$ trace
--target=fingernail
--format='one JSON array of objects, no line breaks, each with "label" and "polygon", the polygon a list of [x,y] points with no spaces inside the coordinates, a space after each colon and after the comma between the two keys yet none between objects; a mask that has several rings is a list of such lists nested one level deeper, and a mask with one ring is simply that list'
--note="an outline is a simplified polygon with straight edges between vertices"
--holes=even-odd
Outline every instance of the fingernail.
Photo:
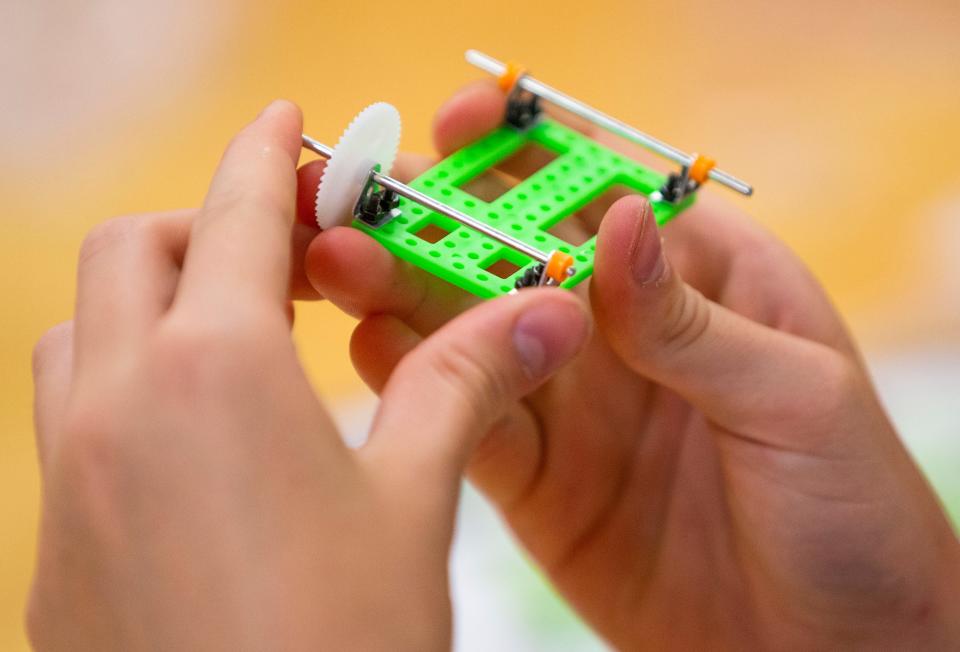
[{"label": "fingernail", "polygon": [[525,372],[529,378],[538,380],[546,376],[566,362],[578,352],[588,334],[588,323],[584,311],[577,306],[568,302],[544,301],[534,303],[516,321],[513,331],[513,341],[518,357]]},{"label": "fingernail", "polygon": [[640,209],[641,213],[634,231],[633,239],[629,248],[631,273],[636,281],[642,285],[661,282],[666,273],[666,263],[663,253],[661,240],[651,208],[648,203],[644,203]]}]

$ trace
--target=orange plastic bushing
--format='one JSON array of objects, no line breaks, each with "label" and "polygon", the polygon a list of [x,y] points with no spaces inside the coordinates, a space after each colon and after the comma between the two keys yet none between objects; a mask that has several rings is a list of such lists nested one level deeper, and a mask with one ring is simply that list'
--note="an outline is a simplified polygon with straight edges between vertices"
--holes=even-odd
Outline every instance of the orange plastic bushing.
[{"label": "orange plastic bushing", "polygon": [[551,254],[546,266],[546,275],[555,281],[559,284],[565,281],[569,278],[568,271],[573,264],[574,260],[572,256],[559,251],[553,251]]},{"label": "orange plastic bushing", "polygon": [[506,69],[502,75],[498,79],[498,83],[501,89],[505,92],[510,91],[522,75],[525,74],[526,70],[523,66],[514,62],[508,62],[506,65]]},{"label": "orange plastic bushing", "polygon": [[689,174],[690,178],[699,184],[704,184],[709,178],[709,171],[715,167],[716,161],[703,155],[696,154],[693,162],[690,167]]}]

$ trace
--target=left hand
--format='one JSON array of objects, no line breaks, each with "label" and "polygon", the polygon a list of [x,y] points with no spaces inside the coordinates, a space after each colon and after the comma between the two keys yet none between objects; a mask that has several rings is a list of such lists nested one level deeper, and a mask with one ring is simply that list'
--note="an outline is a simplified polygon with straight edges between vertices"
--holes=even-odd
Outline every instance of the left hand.
[{"label": "left hand", "polygon": [[[959,640],[957,604],[960,548],[938,504],[884,414],[858,352],[822,289],[788,248],[741,213],[706,194],[660,235],[647,201],[626,196],[609,207],[588,207],[563,222],[583,237],[597,233],[595,274],[571,292],[589,300],[598,328],[580,357],[533,394],[514,405],[482,442],[470,463],[470,478],[493,500],[517,535],[567,599],[601,635],[622,649],[955,649]],[[362,319],[352,344],[355,365],[376,390],[390,379],[393,364],[416,352],[415,344],[476,300],[390,255],[372,239],[353,229],[331,229],[310,244],[305,267],[317,290]],[[439,112],[434,126],[437,149],[445,156],[502,124],[505,97],[493,82],[481,82],[461,92]],[[508,159],[505,172],[524,178],[544,163],[528,150]]]},{"label": "left hand", "polygon": [[36,422],[44,501],[38,560],[28,616],[28,632],[39,650],[444,649],[450,641],[447,559],[461,474],[474,443],[502,412],[575,353],[587,335],[587,315],[571,295],[548,291],[492,302],[450,323],[405,360],[386,389],[369,442],[356,452],[346,448],[304,373],[289,333],[289,297],[307,294],[299,261],[314,230],[294,227],[301,116],[297,107],[278,101],[236,137],[224,155],[202,210],[121,218],[96,229],[85,241],[80,258],[75,319],[48,332],[35,350]]}]

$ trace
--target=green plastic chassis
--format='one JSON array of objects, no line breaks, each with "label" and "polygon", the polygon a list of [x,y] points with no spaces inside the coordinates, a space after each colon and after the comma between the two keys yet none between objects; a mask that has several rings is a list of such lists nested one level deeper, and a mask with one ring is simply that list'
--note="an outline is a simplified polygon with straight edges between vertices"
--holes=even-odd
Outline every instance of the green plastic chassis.
[{"label": "green plastic chassis", "polygon": [[[570,288],[591,276],[594,266],[595,236],[576,247],[546,231],[619,183],[648,196],[662,186],[666,177],[554,121],[543,119],[525,131],[503,126],[439,162],[409,184],[413,188],[494,227],[542,251],[560,250],[573,256],[576,274],[560,286]],[[375,228],[355,219],[353,226],[371,235],[395,255],[484,299],[508,293],[524,269],[535,262],[529,257],[481,233],[401,197],[397,216]],[[532,142],[556,154],[556,158],[492,202],[484,202],[460,188]],[[661,201],[651,202],[658,225],[665,223],[694,202],[694,193],[676,205]],[[506,279],[490,272],[488,268],[503,259],[520,268]],[[433,244],[415,234],[432,224],[449,233]]]}]

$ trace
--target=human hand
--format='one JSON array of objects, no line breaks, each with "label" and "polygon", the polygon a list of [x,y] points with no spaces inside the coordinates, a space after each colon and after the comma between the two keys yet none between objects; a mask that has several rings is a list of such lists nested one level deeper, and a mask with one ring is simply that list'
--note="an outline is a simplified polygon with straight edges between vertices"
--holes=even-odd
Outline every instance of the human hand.
[{"label": "human hand", "polygon": [[[548,291],[492,303],[451,322],[405,359],[386,388],[369,442],[355,452],[346,448],[304,374],[289,333],[288,296],[306,296],[308,286],[290,255],[301,126],[299,109],[277,101],[235,138],[224,155],[202,210],[121,218],[97,229],[84,243],[80,259],[75,320],[48,332],[35,351],[36,419],[44,501],[37,567],[28,615],[28,630],[36,649],[49,650],[441,649],[450,643],[447,560],[460,477],[472,445],[503,411],[575,353],[587,334],[588,317],[573,296]],[[315,230],[294,229],[295,263]]]},{"label": "human hand", "polygon": [[[631,196],[571,219],[569,228],[599,234],[594,278],[575,292],[590,303],[599,327],[580,357],[539,390],[516,404],[479,445],[468,468],[471,479],[488,495],[553,582],[589,623],[618,647],[695,649],[952,648],[960,645],[960,557],[957,540],[928,486],[903,448],[878,401],[856,348],[819,285],[786,247],[739,212],[706,195],[666,229],[664,245],[646,202]],[[425,337],[476,300],[395,259],[362,232],[333,228],[310,243],[305,268],[316,289],[361,319],[351,345],[356,366],[374,390],[383,387],[395,365]],[[505,97],[492,83],[479,83],[460,93],[439,112],[435,124],[435,146],[444,156],[501,124]],[[540,163],[529,155],[512,159],[506,172],[524,177]]]}]

